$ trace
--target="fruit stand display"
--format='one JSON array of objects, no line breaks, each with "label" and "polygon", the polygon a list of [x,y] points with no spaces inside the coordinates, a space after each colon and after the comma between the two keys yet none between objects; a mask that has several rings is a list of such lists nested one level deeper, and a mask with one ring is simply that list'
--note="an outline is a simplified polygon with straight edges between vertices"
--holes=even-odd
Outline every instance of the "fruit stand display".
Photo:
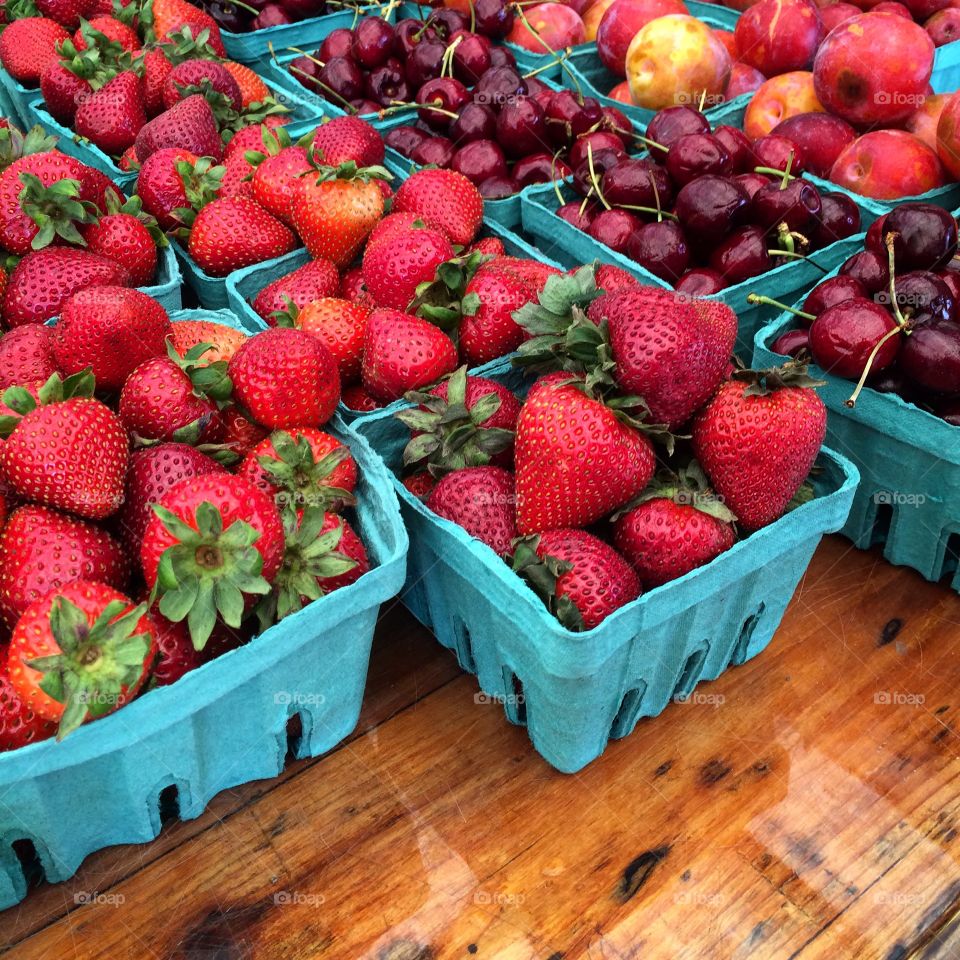
[{"label": "fruit stand display", "polygon": [[70,877],[95,849],[155,838],[167,817],[197,818],[219,790],[282,772],[286,759],[329,752],[357,725],[380,604],[398,596],[558,771],[578,771],[638,724],[767,647],[823,534],[842,530],[860,548],[884,541],[886,557],[960,590],[960,290],[956,209],[960,204],[960,99],[952,67],[957,12],[940,0],[885,1],[873,10],[801,0],[760,0],[743,11],[679,0],[349,6],[330,0],[9,0],[0,15],[0,701],[0,907],[24,898],[31,859],[55,882]]}]

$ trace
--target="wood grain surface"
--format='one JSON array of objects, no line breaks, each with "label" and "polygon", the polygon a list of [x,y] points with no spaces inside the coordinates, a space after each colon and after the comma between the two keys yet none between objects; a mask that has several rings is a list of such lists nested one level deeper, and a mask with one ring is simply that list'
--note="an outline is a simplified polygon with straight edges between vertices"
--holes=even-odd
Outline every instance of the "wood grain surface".
[{"label": "wood grain surface", "polygon": [[13,958],[173,958],[177,960],[627,960],[739,960],[960,959],[960,762],[956,717],[960,704],[960,597],[835,537],[823,543],[768,651],[650,719],[576,776],[556,773],[532,750],[523,729],[507,724],[500,705],[478,702],[476,682],[396,603],[380,619],[363,717],[354,736],[325,758],[291,762],[281,777],[225,792],[195,822],[171,822],[153,844],[112,848],[90,857],[70,882],[34,888],[23,904],[0,915],[0,946]]}]

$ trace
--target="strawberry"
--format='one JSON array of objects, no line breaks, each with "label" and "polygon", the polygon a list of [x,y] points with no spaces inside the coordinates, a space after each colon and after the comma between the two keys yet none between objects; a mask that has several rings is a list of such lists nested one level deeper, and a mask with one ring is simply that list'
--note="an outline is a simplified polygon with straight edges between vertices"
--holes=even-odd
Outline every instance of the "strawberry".
[{"label": "strawberry", "polygon": [[209,14],[185,0],[152,0],[152,33],[159,40],[182,33],[184,27],[189,27],[192,35],[199,38],[205,30],[208,35],[207,42],[217,56],[227,57],[218,25]]},{"label": "strawberry", "polygon": [[361,266],[355,266],[344,271],[340,283],[340,296],[344,299],[371,310],[375,308],[376,304],[373,298],[366,289],[363,280]]},{"label": "strawberry", "polygon": [[329,351],[336,363],[342,384],[350,384],[360,379],[366,324],[370,312],[368,308],[335,298],[324,298],[307,303],[301,311],[292,304],[286,311],[271,318],[270,322],[277,326],[293,326],[319,339]]},{"label": "strawberry", "polygon": [[35,0],[37,8],[41,15],[55,21],[67,30],[76,30],[80,25],[81,19],[87,19],[93,15],[95,4],[94,0]]},{"label": "strawberry", "polygon": [[425,502],[433,488],[436,486],[437,479],[431,475],[428,471],[420,471],[403,478],[401,482],[404,486],[412,495]]},{"label": "strawberry", "polygon": [[241,458],[247,455],[267,434],[266,430],[243,415],[235,406],[225,408],[222,412],[224,426],[223,437],[221,443],[224,448]]},{"label": "strawberry", "polygon": [[516,257],[499,257],[490,264],[490,269],[498,269],[507,270],[519,276],[535,289],[538,294],[543,290],[547,282],[551,277],[563,275],[563,271],[544,263],[534,260]]},{"label": "strawberry", "polygon": [[132,556],[139,558],[139,552],[144,533],[153,514],[152,504],[158,502],[167,491],[182,480],[209,474],[222,474],[226,472],[223,466],[192,446],[180,443],[162,443],[134,451],[131,456],[125,484],[125,500],[117,516],[117,525],[122,541]]},{"label": "strawberry", "polygon": [[509,471],[493,466],[474,466],[448,473],[439,480],[429,493],[425,504],[437,515],[461,526],[472,536],[486,544],[501,557],[510,552],[512,541],[517,535],[515,516],[516,497],[514,476]]},{"label": "strawberry", "polygon": [[433,282],[439,266],[455,256],[454,249],[444,235],[435,230],[424,228],[396,232],[368,248],[363,257],[363,274],[365,286],[379,306],[404,311],[415,298],[420,284]]},{"label": "strawberry", "polygon": [[591,630],[616,610],[640,596],[641,586],[636,574],[624,558],[607,544],[583,530],[560,528],[522,539],[516,546],[513,561],[514,570],[526,579],[563,626],[572,631]]},{"label": "strawberry", "polygon": [[235,398],[255,421],[268,428],[319,427],[328,421],[334,412],[340,397],[340,383],[336,365],[329,352],[318,339],[296,329],[273,328],[249,338],[230,361],[228,371],[233,384]]},{"label": "strawberry", "polygon": [[11,386],[21,385],[38,380],[44,382],[57,371],[52,352],[52,328],[37,324],[29,324],[0,335],[0,392]]},{"label": "strawberry", "polygon": [[493,237],[482,237],[468,248],[467,254],[476,253],[480,253],[487,256],[499,257],[505,255],[505,249],[501,240]]},{"label": "strawberry", "polygon": [[491,464],[502,467],[512,467],[515,429],[521,406],[516,397],[503,385],[482,377],[467,376],[465,365],[428,391],[411,391],[405,397],[420,405],[416,409],[399,411],[394,415],[410,428],[413,434],[403,453],[404,466],[427,467],[434,476],[465,467]]},{"label": "strawberry", "polygon": [[92,377],[83,375],[62,381],[55,375],[40,389],[40,405],[24,388],[12,387],[3,394],[4,403],[17,411],[21,419],[9,418],[0,427],[0,431],[10,435],[0,449],[0,464],[14,492],[25,498],[93,519],[101,519],[115,512],[123,499],[123,480],[128,460],[128,437],[121,421],[107,406],[89,396],[93,388]]},{"label": "strawberry", "polygon": [[362,541],[342,517],[314,505],[301,510],[285,509],[283,515],[285,538],[284,558],[271,592],[257,605],[262,629],[301,609],[303,605],[354,582],[370,569],[370,563]]},{"label": "strawberry", "polygon": [[130,70],[117,75],[102,88],[85,97],[77,109],[74,119],[74,128],[79,135],[87,138],[109,156],[118,156],[135,143],[141,130],[147,122],[140,79]]},{"label": "strawberry", "polygon": [[61,61],[57,60],[49,64],[44,70],[40,79],[40,88],[45,109],[55,120],[66,126],[72,126],[77,108],[93,91],[88,78],[70,69]]},{"label": "strawberry", "polygon": [[246,334],[224,324],[206,320],[181,320],[172,325],[169,338],[176,352],[182,357],[191,349],[205,343],[212,348],[203,353],[202,358],[205,365],[219,360],[229,361],[239,348],[248,338]]},{"label": "strawberry", "polygon": [[163,95],[165,82],[172,70],[174,65],[168,57],[163,46],[145,49],[141,53],[139,61],[142,72],[142,82],[144,107],[147,117],[152,118],[163,112],[165,108]]},{"label": "strawberry", "polygon": [[223,170],[213,166],[209,158],[198,159],[194,154],[180,148],[171,147],[157,150],[140,167],[137,180],[137,194],[141,201],[144,211],[155,218],[162,230],[169,231],[183,223],[175,211],[192,206],[188,191],[198,202],[215,197]]},{"label": "strawberry", "polygon": [[251,301],[252,308],[265,321],[272,324],[276,319],[271,319],[274,314],[285,312],[288,302],[301,309],[314,300],[337,297],[339,293],[339,276],[336,268],[329,260],[315,259],[309,261],[302,266],[265,286]]},{"label": "strawberry", "polygon": [[530,390],[517,421],[515,448],[519,530],[522,535],[560,527],[587,526],[637,495],[653,477],[655,460],[651,442],[643,433],[618,419],[613,410],[582,392],[585,385],[567,382],[571,377],[559,372],[540,379]]},{"label": "strawberry", "polygon": [[792,362],[777,370],[736,372],[733,378],[722,384],[714,397],[695,418],[692,430],[694,452],[718,493],[746,530],[755,530],[779,518],[806,479],[823,443],[826,427],[826,410],[822,401],[811,387],[820,383],[806,378],[804,366]]},{"label": "strawberry", "polygon": [[377,309],[372,312],[367,320],[362,367],[363,387],[376,399],[388,402],[401,398],[406,392],[433,383],[457,367],[457,350],[452,340],[433,324],[419,317],[388,309]]},{"label": "strawberry", "polygon": [[120,286],[131,286],[131,279],[127,269],[115,261],[87,251],[60,247],[50,247],[29,253],[22,258],[11,275],[3,302],[3,319],[10,328],[30,323],[41,323],[58,315],[64,302],[71,294],[90,286],[109,284]]},{"label": "strawberry", "polygon": [[483,199],[477,189],[466,177],[452,170],[440,169],[424,169],[415,172],[402,184],[395,195],[392,208],[393,212],[414,212],[421,216],[428,225],[440,230],[454,243],[466,246],[473,241],[482,223],[483,211]]},{"label": "strawberry", "polygon": [[137,286],[145,286],[151,283],[155,277],[158,261],[157,244],[166,245],[166,239],[159,231],[155,219],[142,213],[140,198],[132,197],[121,206],[109,195],[107,205],[107,213],[96,222],[85,226],[80,231],[88,250],[108,257],[126,267],[130,274],[132,283]]},{"label": "strawberry", "polygon": [[17,160],[27,155],[44,154],[54,151],[59,138],[53,136],[48,136],[45,131],[40,125],[36,125],[25,134],[9,123],[6,118],[0,117],[0,173]]},{"label": "strawberry", "polygon": [[254,200],[253,184],[251,179],[254,169],[244,155],[234,155],[223,162],[223,173],[216,196],[220,199],[226,199],[236,197],[243,197]]},{"label": "strawberry", "polygon": [[64,28],[53,20],[40,17],[26,17],[14,21],[4,28],[0,36],[0,64],[18,83],[30,88],[37,88],[42,75],[47,66],[58,61],[56,45],[70,36]]},{"label": "strawberry", "polygon": [[162,94],[164,107],[169,109],[189,95],[197,93],[204,95],[211,91],[222,96],[234,110],[240,110],[242,106],[242,96],[239,85],[230,72],[222,63],[207,59],[188,59],[178,64],[168,73],[164,82]]},{"label": "strawberry", "polygon": [[224,276],[238,269],[285,255],[296,247],[296,239],[289,229],[255,202],[243,197],[213,200],[204,206],[196,216],[190,230],[188,252],[200,268],[210,276]]},{"label": "strawberry", "polygon": [[352,162],[360,168],[377,166],[383,164],[385,155],[383,139],[377,131],[366,122],[356,117],[344,116],[324,121],[315,131],[312,142],[312,147],[319,161],[326,166],[338,167],[347,162]]},{"label": "strawberry", "polygon": [[126,379],[119,397],[119,416],[130,433],[146,440],[186,442],[192,444],[215,441],[219,438],[222,423],[216,401],[228,399],[230,392],[230,382],[226,375],[227,364],[222,361],[206,363],[204,345],[192,348],[182,358],[168,342],[166,356],[159,356],[141,363]]},{"label": "strawberry", "polygon": [[465,296],[476,298],[478,305],[473,313],[465,313],[460,324],[459,343],[461,356],[468,365],[475,367],[512,352],[518,348],[524,337],[524,331],[513,318],[513,312],[536,299],[536,290],[515,271],[497,267],[498,260],[488,265],[481,266],[466,285]]},{"label": "strawberry", "polygon": [[203,649],[219,617],[230,627],[239,628],[247,601],[268,593],[283,559],[284,529],[274,501],[244,478],[229,475],[208,474],[180,481],[164,493],[155,507],[142,541],[141,561],[146,583],[159,597],[159,611],[174,623],[186,620],[196,650]]},{"label": "strawberry", "polygon": [[136,136],[135,147],[138,161],[142,164],[154,153],[163,148],[180,148],[200,157],[208,156],[219,162],[223,155],[223,145],[216,119],[210,105],[204,97],[198,94],[193,94],[180,101],[142,126]]},{"label": "strawberry", "polygon": [[253,198],[265,209],[287,225],[292,225],[292,198],[300,176],[313,170],[305,147],[293,145],[279,149],[276,154],[267,156],[253,167],[252,184]]},{"label": "strawberry", "polygon": [[28,606],[51,591],[77,579],[94,579],[121,590],[129,578],[130,564],[125,552],[113,537],[89,523],[64,515],[45,506],[22,506],[13,512],[0,537],[0,619],[11,630]]},{"label": "strawberry", "polygon": [[36,714],[30,706],[22,700],[10,680],[6,660],[0,666],[0,751],[8,751],[52,737],[56,731],[55,725]]},{"label": "strawberry", "polygon": [[345,267],[355,256],[384,211],[383,197],[371,178],[391,176],[386,170],[377,167],[357,168],[351,161],[338,168],[322,167],[315,173],[302,177],[294,191],[291,204],[293,224],[313,259],[328,259],[339,268]]},{"label": "strawberry", "polygon": [[[598,289],[606,293],[612,293],[624,290],[633,290],[644,287],[642,283],[624,269],[618,266],[610,264],[598,264],[595,273],[595,282]],[[576,271],[571,269],[571,273]]]},{"label": "strawberry", "polygon": [[154,608],[149,615],[156,627],[155,639],[158,652],[158,656],[151,672],[151,685],[156,686],[163,686],[171,684],[186,674],[202,665],[203,660],[200,654],[194,647],[186,624],[170,622]]},{"label": "strawberry", "polygon": [[221,65],[226,69],[236,82],[240,92],[241,104],[240,109],[247,108],[256,103],[262,103],[267,97],[271,96],[270,89],[253,69],[242,64],[226,59]]},{"label": "strawberry", "polygon": [[130,374],[142,363],[151,358],[166,356],[166,338],[172,327],[166,310],[155,300],[138,290],[112,286],[98,286],[79,291],[64,301],[59,321],[54,329],[52,352],[59,369],[68,376],[90,367],[95,377],[98,388],[105,391],[119,391]]},{"label": "strawberry", "polygon": [[102,34],[107,40],[119,45],[122,50],[131,53],[140,49],[140,40],[135,30],[131,27],[110,15],[99,15],[91,18],[86,26],[82,25],[74,32],[72,40],[76,50],[83,51],[87,49],[88,41],[91,32]]},{"label": "strawberry", "polygon": [[366,248],[367,252],[382,239],[387,239],[398,233],[405,233],[413,229],[425,228],[426,224],[418,214],[413,212],[406,212],[402,213],[389,213],[378,222],[371,232],[367,240]]},{"label": "strawberry", "polygon": [[342,401],[346,407],[353,411],[360,412],[370,412],[378,409],[382,405],[373,397],[359,384],[355,384],[345,388],[342,392]]},{"label": "strawberry", "polygon": [[331,435],[311,428],[299,428],[291,432],[275,431],[250,451],[236,471],[281,504],[292,503],[295,507],[318,506],[328,509],[337,509],[353,501],[352,493],[357,483],[357,466],[347,447]]},{"label": "strawberry", "polygon": [[116,162],[119,169],[125,172],[131,172],[135,173],[139,172],[140,165],[136,158],[135,146],[132,146],[127,148]]},{"label": "strawberry", "polygon": [[146,613],[146,604],[135,606],[129,598],[103,583],[78,579],[30,605],[14,629],[8,652],[8,670],[11,683],[23,702],[39,716],[58,723],[57,739],[61,739],[83,723],[113,712],[134,697],[145,680],[156,651],[154,637],[156,628]]},{"label": "strawberry", "polygon": [[[265,132],[283,126],[289,121],[285,115],[269,114],[261,122],[249,124],[240,128],[233,136],[225,147],[224,160],[235,154],[243,154],[249,151],[263,152],[265,145]],[[242,66],[237,63],[232,66]]]}]

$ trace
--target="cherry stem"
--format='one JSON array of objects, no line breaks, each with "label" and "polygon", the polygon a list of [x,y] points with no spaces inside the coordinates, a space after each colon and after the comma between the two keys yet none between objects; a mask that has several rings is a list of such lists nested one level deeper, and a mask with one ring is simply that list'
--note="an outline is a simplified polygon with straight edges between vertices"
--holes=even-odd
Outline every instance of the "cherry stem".
[{"label": "cherry stem", "polygon": [[599,184],[595,170],[593,160],[592,145],[588,141],[587,146],[587,152],[588,166],[592,185],[606,210],[611,210],[611,206],[602,193]]},{"label": "cherry stem", "polygon": [[794,151],[790,151],[787,163],[782,175],[780,189],[781,190],[785,189],[789,182],[792,178],[791,173],[792,165],[794,161]]},{"label": "cherry stem", "polygon": [[553,189],[558,199],[560,206],[564,206],[564,201],[558,186],[558,179],[556,173],[556,167],[557,161],[565,149],[562,147],[553,154],[551,165],[551,176]]},{"label": "cherry stem", "polygon": [[292,73],[298,74],[324,90],[328,96],[338,102],[350,113],[357,113],[357,108],[326,84],[302,70],[296,67],[291,66],[287,69]]},{"label": "cherry stem", "polygon": [[623,204],[617,204],[618,208],[637,211],[647,213],[656,214],[658,218],[658,222],[662,222],[664,217],[677,222],[679,218],[674,214],[668,211],[664,211],[658,207],[651,208],[647,206]]},{"label": "cherry stem", "polygon": [[437,101],[429,101],[421,103],[412,103],[398,100],[394,100],[389,107],[379,112],[380,117],[391,113],[410,108],[423,109],[446,116],[453,119],[457,119],[459,115],[436,105]]},{"label": "cherry stem", "polygon": [[523,11],[521,2],[514,2],[514,6],[524,26],[550,54],[557,58],[556,63],[560,65],[561,69],[569,78],[576,91],[579,102],[583,104],[583,95],[581,86],[577,77],[570,69],[566,61],[566,52],[559,53],[549,46],[529,22]]},{"label": "cherry stem", "polygon": [[908,333],[909,331],[898,325],[889,331],[876,343],[868,357],[866,364],[854,391],[850,397],[844,401],[845,406],[849,408],[853,408],[859,395],[863,388],[879,350],[893,336],[902,333]]},{"label": "cherry stem", "polygon": [[776,257],[783,257],[806,260],[812,265],[825,274],[829,272],[828,270],[806,255],[774,248],[766,250],[769,256]]},{"label": "cherry stem", "polygon": [[475,8],[473,0],[468,0],[468,4],[470,12],[470,24],[469,33],[476,33],[476,17]]},{"label": "cherry stem", "polygon": [[454,40],[445,50],[441,62],[441,77],[448,76],[453,78],[453,65],[452,60],[456,49],[465,38],[461,35]]},{"label": "cherry stem", "polygon": [[781,178],[785,177],[789,177],[789,179],[797,179],[796,175],[787,174],[785,170],[781,170],[776,168],[766,167],[755,167],[753,172],[757,173],[769,175]]},{"label": "cherry stem", "polygon": [[906,327],[908,321],[904,317],[899,308],[895,288],[895,254],[894,249],[895,241],[899,235],[897,232],[890,232],[885,235],[884,241],[888,252],[889,291],[891,302],[891,308],[893,312],[895,320],[900,328]]},{"label": "cherry stem", "polygon": [[299,54],[322,68],[326,66],[325,62],[318,59],[300,48],[291,46],[287,48],[287,50]]},{"label": "cherry stem", "polygon": [[750,293],[746,298],[748,303],[758,305],[773,306],[807,320],[812,321],[816,319],[815,315],[799,310],[767,296]]},{"label": "cherry stem", "polygon": [[636,139],[649,147],[659,149],[665,152],[669,152],[669,148],[655,141],[638,134],[637,133]]}]

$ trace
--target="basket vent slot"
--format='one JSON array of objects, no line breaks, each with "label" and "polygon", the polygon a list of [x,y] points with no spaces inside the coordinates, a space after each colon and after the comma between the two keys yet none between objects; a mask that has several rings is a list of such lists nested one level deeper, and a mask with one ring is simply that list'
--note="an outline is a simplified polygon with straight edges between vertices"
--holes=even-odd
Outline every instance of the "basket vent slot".
[{"label": "basket vent slot", "polygon": [[765,605],[762,601],[757,610],[744,621],[741,631],[732,653],[730,661],[730,666],[737,666],[743,664],[747,658],[749,646],[754,632],[765,610]]},{"label": "basket vent slot", "polygon": [[301,746],[304,725],[301,713],[298,712],[291,715],[288,719],[286,726],[286,753],[284,761],[285,768],[290,763],[298,758]]},{"label": "basket vent slot", "polygon": [[477,670],[470,632],[462,622],[456,625],[455,630],[458,658],[461,668],[470,673],[476,674]]},{"label": "basket vent slot", "polygon": [[46,879],[45,870],[37,852],[34,842],[29,839],[21,839],[12,842],[12,849],[20,864],[28,889],[32,889],[41,885]]},{"label": "basket vent slot", "polygon": [[674,689],[671,699],[687,697],[691,693],[699,678],[707,653],[707,648],[704,646],[689,655],[681,671]]},{"label": "basket vent slot", "polygon": [[504,701],[504,710],[509,720],[513,723],[520,725],[527,725],[527,712],[526,697],[523,684],[519,677],[508,668],[504,666],[504,688],[506,695]]},{"label": "basket vent slot", "polygon": [[611,726],[610,738],[622,738],[632,731],[637,722],[641,706],[647,687],[646,682],[640,681],[640,685],[627,691],[623,698],[618,711]]},{"label": "basket vent slot", "polygon": [[871,533],[870,546],[884,545],[888,539],[893,517],[893,504],[888,502],[877,502],[877,496],[874,496],[875,508],[875,514]]},{"label": "basket vent slot", "polygon": [[179,819],[180,815],[180,809],[179,790],[176,784],[171,784],[161,790],[158,796],[158,806],[161,829],[171,822]]},{"label": "basket vent slot", "polygon": [[948,535],[945,549],[943,562],[938,580],[942,583],[950,583],[960,566],[960,532],[956,532]]}]

